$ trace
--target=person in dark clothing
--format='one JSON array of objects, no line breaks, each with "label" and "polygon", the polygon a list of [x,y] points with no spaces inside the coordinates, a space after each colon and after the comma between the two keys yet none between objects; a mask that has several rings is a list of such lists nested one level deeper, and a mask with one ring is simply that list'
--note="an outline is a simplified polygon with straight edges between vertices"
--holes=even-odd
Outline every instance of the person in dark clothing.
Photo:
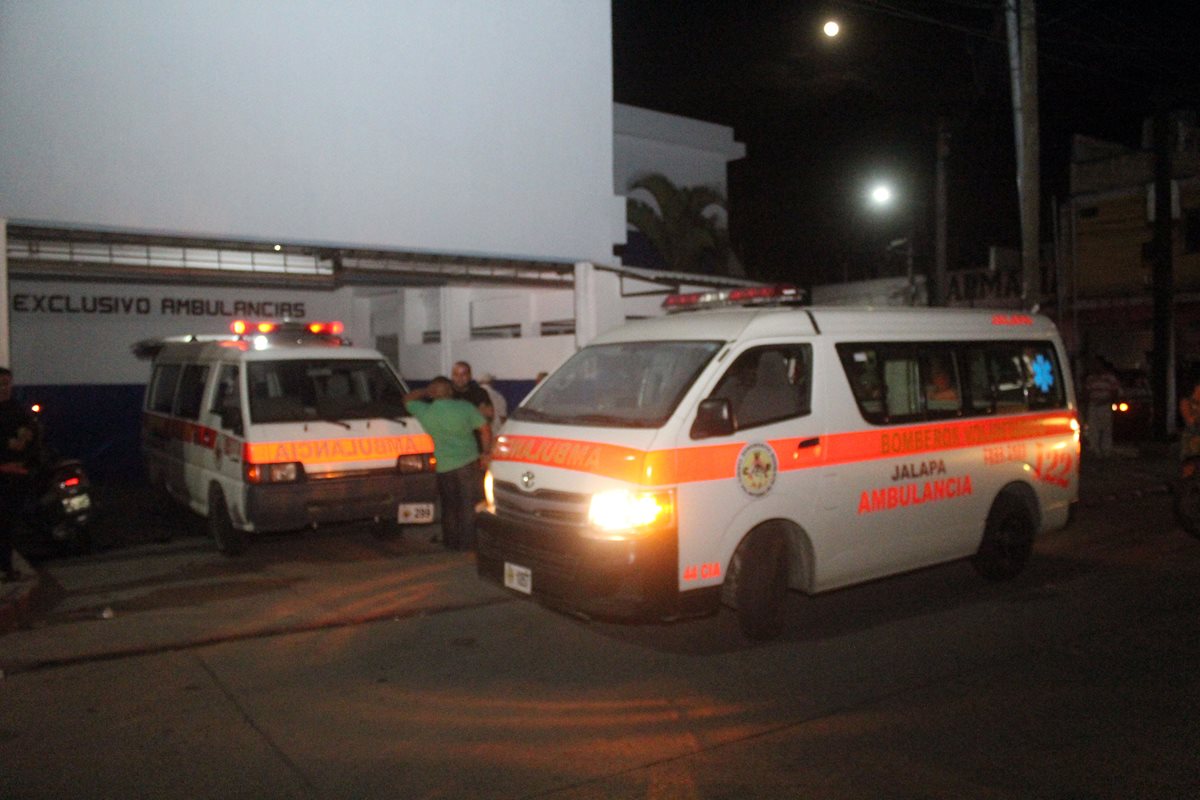
[{"label": "person in dark clothing", "polygon": [[450,378],[452,385],[454,399],[466,400],[476,407],[490,423],[493,421],[494,413],[490,397],[486,390],[474,380],[470,364],[464,361],[458,361],[453,365]]},{"label": "person in dark clothing", "polygon": [[[491,444],[491,432],[486,418],[469,402],[453,398],[451,383],[444,377],[437,377],[427,387],[407,393],[404,398],[405,407],[422,425],[434,441],[434,452],[437,462],[437,485],[442,506],[443,543],[447,549],[472,550],[475,542],[475,487],[480,481],[480,466],[485,467]],[[483,451],[477,441],[482,441]]]},{"label": "person in dark clothing", "polygon": [[36,444],[36,425],[33,414],[12,398],[13,376],[9,369],[0,367],[0,574],[5,582],[16,580],[22,577],[13,566],[13,532],[19,513],[32,491],[30,464]]},{"label": "person in dark clothing", "polygon": [[[453,399],[464,400],[475,406],[488,422],[491,430],[496,428],[495,412],[489,393],[474,380],[471,365],[465,361],[456,361],[452,368],[450,379]],[[484,499],[484,490],[483,483],[486,466],[480,464],[476,471],[477,479],[473,488],[473,497],[475,503]],[[476,438],[481,454],[489,451],[477,433]]]}]

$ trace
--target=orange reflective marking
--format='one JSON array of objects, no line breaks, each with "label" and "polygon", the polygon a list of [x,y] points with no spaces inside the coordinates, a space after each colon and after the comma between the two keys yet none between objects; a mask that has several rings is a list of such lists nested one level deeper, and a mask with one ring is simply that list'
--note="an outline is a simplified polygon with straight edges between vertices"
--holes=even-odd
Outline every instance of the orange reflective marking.
[{"label": "orange reflective marking", "polygon": [[[1050,413],[917,424],[811,437],[792,437],[768,441],[776,455],[779,471],[783,471],[892,458],[1044,437],[1073,435],[1077,425],[1075,413],[1056,411]],[[603,443],[505,434],[498,438],[493,460],[539,464],[578,471],[643,485],[665,485],[733,478],[737,459],[747,441],[650,451]]]},{"label": "orange reflective marking", "polygon": [[[316,463],[344,462],[375,459],[396,458],[402,455],[432,453],[434,449],[432,437],[426,434],[380,437],[353,437],[261,443],[242,443],[244,461],[251,464],[291,462]],[[199,445],[207,449],[215,449],[221,436],[217,430],[185,420],[147,413],[143,418],[144,429],[184,443]],[[223,453],[229,454],[230,444],[242,441],[231,437],[224,437]]]},{"label": "orange reflective marking", "polygon": [[209,427],[185,420],[149,414],[145,414],[143,421],[143,427],[148,431],[156,433],[169,438],[211,449],[216,445],[217,431]]},{"label": "orange reflective marking", "polygon": [[432,453],[434,448],[432,437],[426,434],[380,437],[354,437],[245,444],[244,456],[247,463],[256,464],[289,462],[316,463],[343,462],[375,459],[396,458],[402,455]]}]

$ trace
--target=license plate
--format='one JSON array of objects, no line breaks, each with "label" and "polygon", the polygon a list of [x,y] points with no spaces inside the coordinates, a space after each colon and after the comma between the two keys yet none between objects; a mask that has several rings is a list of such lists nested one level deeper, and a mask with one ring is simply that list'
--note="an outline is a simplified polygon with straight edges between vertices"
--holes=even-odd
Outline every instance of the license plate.
[{"label": "license plate", "polygon": [[505,562],[504,569],[504,583],[505,587],[527,594],[531,594],[532,590],[532,574],[529,568],[509,562]]},{"label": "license plate", "polygon": [[398,508],[398,522],[402,524],[422,524],[434,522],[434,503],[408,503],[406,504],[400,504]]},{"label": "license plate", "polygon": [[69,513],[89,509],[91,504],[89,495],[84,494],[71,497],[63,498],[62,500],[64,511]]}]

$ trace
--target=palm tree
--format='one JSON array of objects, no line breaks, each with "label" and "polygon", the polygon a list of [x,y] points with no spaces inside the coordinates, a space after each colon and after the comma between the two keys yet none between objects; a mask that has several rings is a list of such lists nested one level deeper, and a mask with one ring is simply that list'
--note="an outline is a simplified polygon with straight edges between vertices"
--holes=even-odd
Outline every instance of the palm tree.
[{"label": "palm tree", "polygon": [[726,209],[726,202],[720,191],[707,187],[678,187],[662,174],[649,174],[631,184],[630,191],[643,190],[652,196],[654,204],[627,197],[627,220],[651,242],[671,271],[706,274],[728,274],[737,269],[726,229],[719,221]]}]

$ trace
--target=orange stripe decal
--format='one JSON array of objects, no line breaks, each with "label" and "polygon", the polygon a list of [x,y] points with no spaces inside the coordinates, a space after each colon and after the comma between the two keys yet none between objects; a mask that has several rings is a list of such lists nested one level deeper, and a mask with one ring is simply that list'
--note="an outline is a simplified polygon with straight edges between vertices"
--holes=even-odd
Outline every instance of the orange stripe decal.
[{"label": "orange stripe decal", "polygon": [[[1050,413],[891,427],[813,437],[798,437],[769,440],[781,471],[917,455],[927,453],[1052,436],[1072,435],[1074,428],[1075,414],[1056,410]],[[498,437],[493,460],[538,464],[583,472],[641,485],[665,485],[734,478],[738,456],[748,442],[696,446],[665,450],[647,451],[606,443],[504,434]]]},{"label": "orange stripe decal", "polygon": [[246,462],[255,464],[288,462],[317,463],[342,462],[396,458],[402,455],[432,453],[434,448],[432,438],[426,434],[380,437],[354,437],[262,443],[247,443],[245,449]]},{"label": "orange stripe decal", "polygon": [[[434,449],[433,439],[427,434],[378,437],[356,437],[259,443],[243,443],[243,456],[246,463],[255,464],[300,462],[308,464],[393,459],[402,455],[432,453]],[[211,449],[216,447],[220,433],[214,429],[188,421],[147,413],[143,419],[145,429],[166,438]],[[228,441],[242,441],[227,436]]]}]

